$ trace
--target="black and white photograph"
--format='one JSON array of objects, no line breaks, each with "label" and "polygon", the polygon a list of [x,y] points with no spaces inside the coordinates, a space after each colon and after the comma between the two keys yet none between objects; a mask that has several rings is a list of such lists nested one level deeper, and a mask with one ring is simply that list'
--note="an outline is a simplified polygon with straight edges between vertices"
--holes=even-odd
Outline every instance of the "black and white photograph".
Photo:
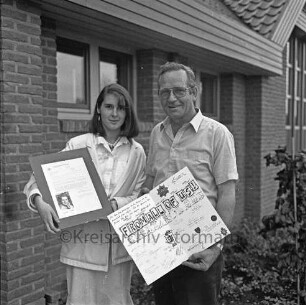
[{"label": "black and white photograph", "polygon": [[[0,294],[0,305],[306,305],[306,0],[0,0]],[[211,239],[208,233],[217,231],[221,237]]]}]

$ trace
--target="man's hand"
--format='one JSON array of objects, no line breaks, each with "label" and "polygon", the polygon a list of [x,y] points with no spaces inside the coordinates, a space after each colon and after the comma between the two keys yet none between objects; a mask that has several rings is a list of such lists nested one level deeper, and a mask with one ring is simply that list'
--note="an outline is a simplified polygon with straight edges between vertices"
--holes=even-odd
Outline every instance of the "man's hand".
[{"label": "man's hand", "polygon": [[116,200],[115,199],[111,199],[110,202],[111,206],[113,210],[114,211],[118,210],[118,204]]},{"label": "man's hand", "polygon": [[55,234],[59,232],[60,232],[59,226],[59,222],[60,222],[55,212],[50,205],[45,202],[40,196],[36,196],[35,199],[35,203],[34,203],[43,222],[48,232]]},{"label": "man's hand", "polygon": [[150,192],[150,189],[146,187],[145,187],[141,188],[141,189],[139,193],[138,198]]},{"label": "man's hand", "polygon": [[202,271],[207,271],[216,260],[220,254],[221,250],[218,246],[213,246],[200,252],[194,254],[190,256],[190,257],[187,261],[182,263],[182,265],[184,265],[190,267],[190,268]]},{"label": "man's hand", "polygon": [[150,192],[150,191],[153,187],[154,179],[156,179],[152,176],[147,175],[146,178],[145,182],[142,185],[141,189],[139,193],[138,198]]}]

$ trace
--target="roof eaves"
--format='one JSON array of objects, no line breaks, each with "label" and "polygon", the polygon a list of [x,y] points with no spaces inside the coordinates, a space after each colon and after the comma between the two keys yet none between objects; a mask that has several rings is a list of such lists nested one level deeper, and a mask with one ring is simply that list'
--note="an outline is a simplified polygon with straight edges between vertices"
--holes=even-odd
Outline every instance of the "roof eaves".
[{"label": "roof eaves", "polygon": [[304,10],[299,16],[298,20],[297,21],[296,26],[304,32],[306,33],[306,13]]},{"label": "roof eaves", "polygon": [[294,1],[290,0],[292,1],[287,1],[287,4],[282,13],[282,14],[278,20],[271,38],[272,41],[284,47],[287,42],[288,41],[293,29],[296,24],[305,4],[306,0],[296,0]]}]

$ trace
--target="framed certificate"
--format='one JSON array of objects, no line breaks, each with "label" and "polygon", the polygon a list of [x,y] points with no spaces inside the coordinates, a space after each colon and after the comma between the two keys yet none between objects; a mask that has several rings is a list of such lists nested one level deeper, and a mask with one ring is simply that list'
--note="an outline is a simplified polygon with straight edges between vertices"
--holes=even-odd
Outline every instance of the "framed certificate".
[{"label": "framed certificate", "polygon": [[60,228],[66,228],[104,218],[113,211],[112,210],[100,178],[89,152],[87,148],[79,149],[30,157],[30,162],[38,187],[42,194],[44,200],[51,205],[56,212],[60,221]]}]

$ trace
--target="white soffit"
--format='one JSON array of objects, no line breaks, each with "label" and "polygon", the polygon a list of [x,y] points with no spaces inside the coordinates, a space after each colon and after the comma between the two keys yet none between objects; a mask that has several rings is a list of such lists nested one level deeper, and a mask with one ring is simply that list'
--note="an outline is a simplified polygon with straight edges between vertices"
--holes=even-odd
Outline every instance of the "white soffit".
[{"label": "white soffit", "polygon": [[[124,29],[122,35],[127,36],[129,23],[133,31],[139,31],[133,36],[129,31],[131,41],[141,37],[142,41],[139,41],[139,45],[149,46],[149,40],[156,42],[156,47],[169,48],[170,51],[175,51],[176,46],[178,54],[202,57],[197,60],[205,62],[205,55],[211,61],[213,57],[216,61],[215,66],[220,69],[226,64],[228,70],[236,67],[238,72],[254,74],[277,75],[282,74],[282,47],[263,37],[245,26],[216,13],[195,1],[191,0],[75,0],[60,0],[56,1],[42,0],[38,2],[51,13],[51,17],[56,18],[56,13],[59,8],[62,14],[80,14],[84,17],[96,16],[97,13],[103,14],[100,18],[100,22],[104,22],[103,31],[107,30],[107,20],[112,21],[109,26],[109,30],[120,36],[118,29]],[[145,36],[144,30],[148,31],[149,36]],[[223,72],[228,72],[225,67]],[[246,64],[244,69],[242,63]],[[110,16],[116,19],[111,20]],[[80,6],[84,8],[80,10]]]}]

